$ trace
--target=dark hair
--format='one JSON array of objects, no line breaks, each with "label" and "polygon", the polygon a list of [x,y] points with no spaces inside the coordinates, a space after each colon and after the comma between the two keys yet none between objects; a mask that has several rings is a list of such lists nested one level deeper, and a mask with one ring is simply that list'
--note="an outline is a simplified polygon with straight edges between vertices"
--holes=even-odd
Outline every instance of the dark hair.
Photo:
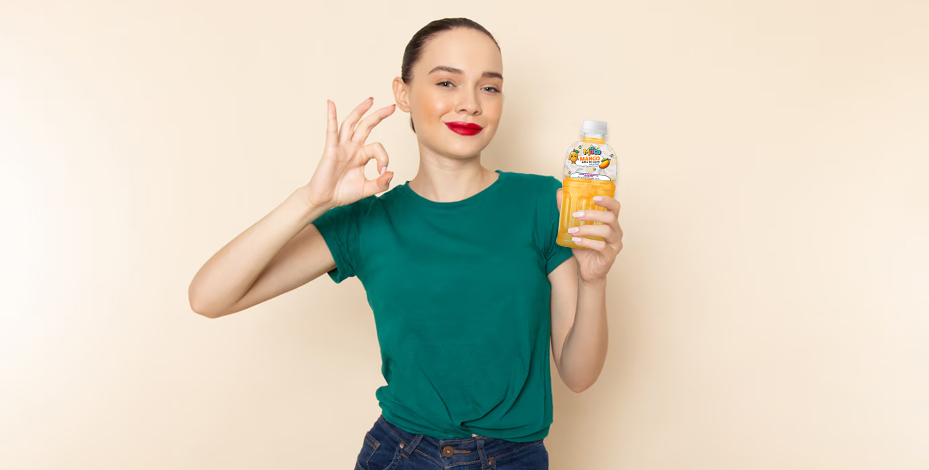
[{"label": "dark hair", "polygon": [[[479,24],[467,18],[446,18],[432,21],[415,33],[407,45],[404,51],[401,68],[401,78],[404,83],[409,84],[412,79],[412,70],[413,66],[419,59],[427,42],[433,37],[441,32],[458,28],[468,28],[482,32],[492,39],[499,49],[501,48],[491,33]],[[415,129],[411,116],[410,121],[411,127],[415,134]]]}]

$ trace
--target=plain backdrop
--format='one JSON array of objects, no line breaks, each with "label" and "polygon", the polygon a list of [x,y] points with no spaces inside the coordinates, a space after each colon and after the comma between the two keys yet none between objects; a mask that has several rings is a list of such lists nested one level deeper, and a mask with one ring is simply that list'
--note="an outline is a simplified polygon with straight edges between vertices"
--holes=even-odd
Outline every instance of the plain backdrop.
[{"label": "plain backdrop", "polygon": [[[254,308],[215,320],[196,315],[188,305],[187,286],[207,258],[308,181],[322,152],[328,98],[336,101],[341,117],[369,95],[377,108],[393,103],[390,81],[399,73],[403,49],[414,32],[435,18],[468,16],[494,33],[503,51],[505,107],[500,129],[481,159],[488,168],[561,177],[564,151],[578,136],[582,119],[606,120],[619,160],[618,190],[625,247],[608,276],[609,354],[598,383],[576,395],[554,374],[554,422],[546,441],[553,469],[681,470],[929,469],[929,189],[929,3],[903,0],[564,2],[294,1],[228,2],[212,0],[0,0],[0,290],[0,468],[15,470],[349,469],[379,411],[374,392],[383,383],[373,317],[357,278],[337,286],[326,276]],[[368,141],[384,143],[399,185],[415,176],[419,153],[405,113],[397,112],[374,130]]]}]

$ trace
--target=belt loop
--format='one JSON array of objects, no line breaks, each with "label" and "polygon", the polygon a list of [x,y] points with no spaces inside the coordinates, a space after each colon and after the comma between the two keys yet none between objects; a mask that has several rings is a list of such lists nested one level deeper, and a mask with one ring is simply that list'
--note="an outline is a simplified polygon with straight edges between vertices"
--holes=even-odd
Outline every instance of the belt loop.
[{"label": "belt loop", "polygon": [[402,446],[401,452],[407,460],[415,448],[420,442],[424,436],[423,434],[416,434],[410,443],[411,444],[404,446],[401,442],[401,448]]},{"label": "belt loop", "polygon": [[493,466],[493,461],[486,456],[484,449],[485,440],[483,437],[479,437],[477,441],[477,446],[480,457],[482,470],[487,469],[491,469]]}]

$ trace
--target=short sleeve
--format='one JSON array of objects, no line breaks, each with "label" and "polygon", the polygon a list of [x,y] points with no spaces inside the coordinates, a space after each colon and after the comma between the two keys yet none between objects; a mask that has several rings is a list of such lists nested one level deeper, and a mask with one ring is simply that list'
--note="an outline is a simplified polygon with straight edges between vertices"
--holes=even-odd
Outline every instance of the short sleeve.
[{"label": "short sleeve", "polygon": [[540,212],[546,215],[542,223],[546,224],[541,233],[546,234],[544,241],[546,265],[546,274],[549,274],[562,263],[572,257],[573,253],[571,248],[560,245],[556,243],[558,233],[560,214],[557,203],[556,194],[557,190],[562,187],[562,182],[552,176],[548,181],[546,187],[550,188],[546,193],[545,197],[549,201],[544,203],[545,210]]},{"label": "short sleeve", "polygon": [[331,208],[312,222],[322,236],[335,262],[336,267],[327,273],[334,282],[338,283],[347,278],[355,276],[360,260],[358,254],[358,250],[363,220],[371,198],[376,196],[369,197],[344,205]]}]

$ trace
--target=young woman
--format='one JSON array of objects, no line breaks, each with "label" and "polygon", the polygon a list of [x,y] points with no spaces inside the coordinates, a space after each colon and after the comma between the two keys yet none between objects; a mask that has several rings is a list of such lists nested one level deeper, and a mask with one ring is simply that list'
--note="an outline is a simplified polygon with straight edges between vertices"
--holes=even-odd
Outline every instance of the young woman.
[{"label": "young woman", "polygon": [[[574,238],[584,249],[569,249],[555,243],[560,211],[560,181],[553,177],[486,169],[480,155],[496,133],[504,105],[501,49],[488,31],[468,18],[435,20],[416,33],[405,49],[401,73],[392,83],[396,103],[362,118],[374,103],[371,97],[356,107],[339,126],[334,103],[328,102],[328,122],[324,153],[308,184],[297,189],[286,201],[219,251],[199,270],[190,287],[190,303],[196,312],[213,319],[237,312],[294,289],[326,273],[336,283],[355,275],[363,283],[374,314],[386,384],[375,391],[382,412],[364,437],[355,467],[362,470],[407,469],[548,469],[548,454],[543,441],[552,422],[549,343],[560,378],[572,391],[581,392],[598,379],[607,351],[605,278],[622,246],[618,201],[606,196],[597,203],[606,209],[573,214],[579,219],[604,223],[580,227],[574,235],[603,237],[603,241]],[[364,144],[372,128],[398,108],[409,113],[420,152],[419,172],[413,179],[388,191],[392,175],[386,150],[378,143]],[[363,166],[375,158],[381,176],[367,181]]]}]

